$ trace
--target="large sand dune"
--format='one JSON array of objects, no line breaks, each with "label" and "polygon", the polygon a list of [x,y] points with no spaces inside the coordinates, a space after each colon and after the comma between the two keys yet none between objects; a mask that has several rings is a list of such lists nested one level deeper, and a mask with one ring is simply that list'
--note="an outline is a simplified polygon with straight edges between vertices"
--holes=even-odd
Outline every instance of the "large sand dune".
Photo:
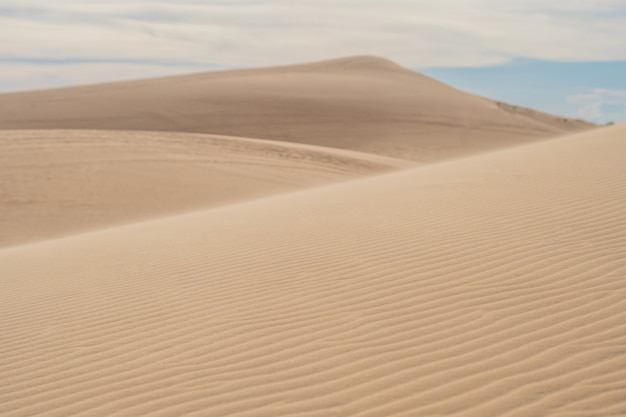
[{"label": "large sand dune", "polygon": [[368,175],[408,166],[406,161],[357,152],[278,142],[197,134],[183,134],[150,132],[34,130],[0,131],[0,246],[6,246],[70,234],[92,229],[185,211],[196,210]]},{"label": "large sand dune", "polygon": [[311,64],[251,70],[215,72],[159,79],[0,95],[0,129],[67,128],[197,132],[288,141],[377,153],[425,162],[446,159],[589,128],[589,124],[503,104],[462,92],[423,75],[410,71],[383,59],[370,57],[352,57]]},{"label": "large sand dune", "polygon": [[513,149],[199,212],[65,238],[0,250],[0,376],[0,415],[5,416],[457,416],[622,416],[626,414],[626,168],[626,126],[617,126]]}]

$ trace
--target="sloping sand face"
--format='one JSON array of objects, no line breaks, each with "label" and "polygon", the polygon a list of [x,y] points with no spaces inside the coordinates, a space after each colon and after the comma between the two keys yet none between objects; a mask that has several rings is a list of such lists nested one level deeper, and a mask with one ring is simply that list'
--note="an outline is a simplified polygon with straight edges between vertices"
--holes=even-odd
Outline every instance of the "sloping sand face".
[{"label": "sloping sand face", "polygon": [[253,199],[273,194],[375,174],[411,165],[406,161],[355,152],[304,145],[210,135],[111,131],[0,131],[0,247],[76,233],[108,226]]},{"label": "sloping sand face", "polygon": [[253,70],[216,72],[169,78],[0,95],[0,129],[107,129],[196,132],[287,141],[376,153],[423,162],[437,161],[590,128],[590,124],[502,104],[463,92],[383,59],[371,57],[352,57],[311,64]]},{"label": "sloping sand face", "polygon": [[620,416],[626,409],[626,170],[624,162],[626,126],[619,126],[520,148],[188,215],[0,251],[1,416],[222,416],[404,416],[437,415],[472,416]]}]

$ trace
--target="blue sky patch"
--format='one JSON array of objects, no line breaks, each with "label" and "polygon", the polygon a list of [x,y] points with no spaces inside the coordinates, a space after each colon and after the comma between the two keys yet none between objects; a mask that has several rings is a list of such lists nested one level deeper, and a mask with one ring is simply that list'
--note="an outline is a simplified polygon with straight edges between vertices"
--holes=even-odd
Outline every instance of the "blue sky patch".
[{"label": "blue sky patch", "polygon": [[493,66],[466,68],[461,67],[451,68],[422,68],[417,70],[463,90],[498,100],[570,117],[582,118],[599,123],[626,121],[626,61],[592,62],[556,62],[527,59],[516,59],[506,64]]}]

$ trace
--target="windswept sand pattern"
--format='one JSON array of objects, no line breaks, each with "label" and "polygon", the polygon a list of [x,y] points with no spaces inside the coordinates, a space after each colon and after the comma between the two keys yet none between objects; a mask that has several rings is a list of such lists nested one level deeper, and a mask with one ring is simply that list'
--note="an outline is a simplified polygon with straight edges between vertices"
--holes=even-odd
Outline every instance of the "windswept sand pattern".
[{"label": "windswept sand pattern", "polygon": [[626,414],[626,169],[626,125],[532,145],[392,174],[56,240],[0,250],[0,376],[0,416],[322,416],[622,416]]},{"label": "windswept sand pattern", "polygon": [[357,152],[288,143],[211,135],[152,132],[44,130],[0,131],[0,246],[7,246],[78,233],[83,231],[253,199],[265,196],[383,172],[412,165],[405,161]]}]

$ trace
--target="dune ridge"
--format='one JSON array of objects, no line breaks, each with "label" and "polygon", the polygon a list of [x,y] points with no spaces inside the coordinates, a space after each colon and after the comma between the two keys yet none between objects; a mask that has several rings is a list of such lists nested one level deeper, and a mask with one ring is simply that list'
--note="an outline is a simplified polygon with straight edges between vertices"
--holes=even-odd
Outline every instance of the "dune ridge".
[{"label": "dune ridge", "polygon": [[623,161],[626,124],[517,148],[187,215],[0,250],[0,332],[3,336],[0,370],[5,383],[0,388],[0,414],[8,416],[205,416],[328,416],[620,416],[626,409],[626,286],[626,179]]},{"label": "dune ridge", "polygon": [[165,132],[58,130],[0,130],[0,247],[47,239],[104,227],[253,199],[269,195],[370,175],[413,165],[407,161],[350,151],[289,143],[201,134],[181,134]]},{"label": "dune ridge", "polygon": [[411,71],[384,59],[366,56],[344,58],[308,64],[246,70],[212,72],[182,76],[0,95],[0,129],[94,129],[193,132],[286,141],[361,151],[423,162],[439,161],[591,128],[591,124],[500,103],[460,91],[424,75]]}]

